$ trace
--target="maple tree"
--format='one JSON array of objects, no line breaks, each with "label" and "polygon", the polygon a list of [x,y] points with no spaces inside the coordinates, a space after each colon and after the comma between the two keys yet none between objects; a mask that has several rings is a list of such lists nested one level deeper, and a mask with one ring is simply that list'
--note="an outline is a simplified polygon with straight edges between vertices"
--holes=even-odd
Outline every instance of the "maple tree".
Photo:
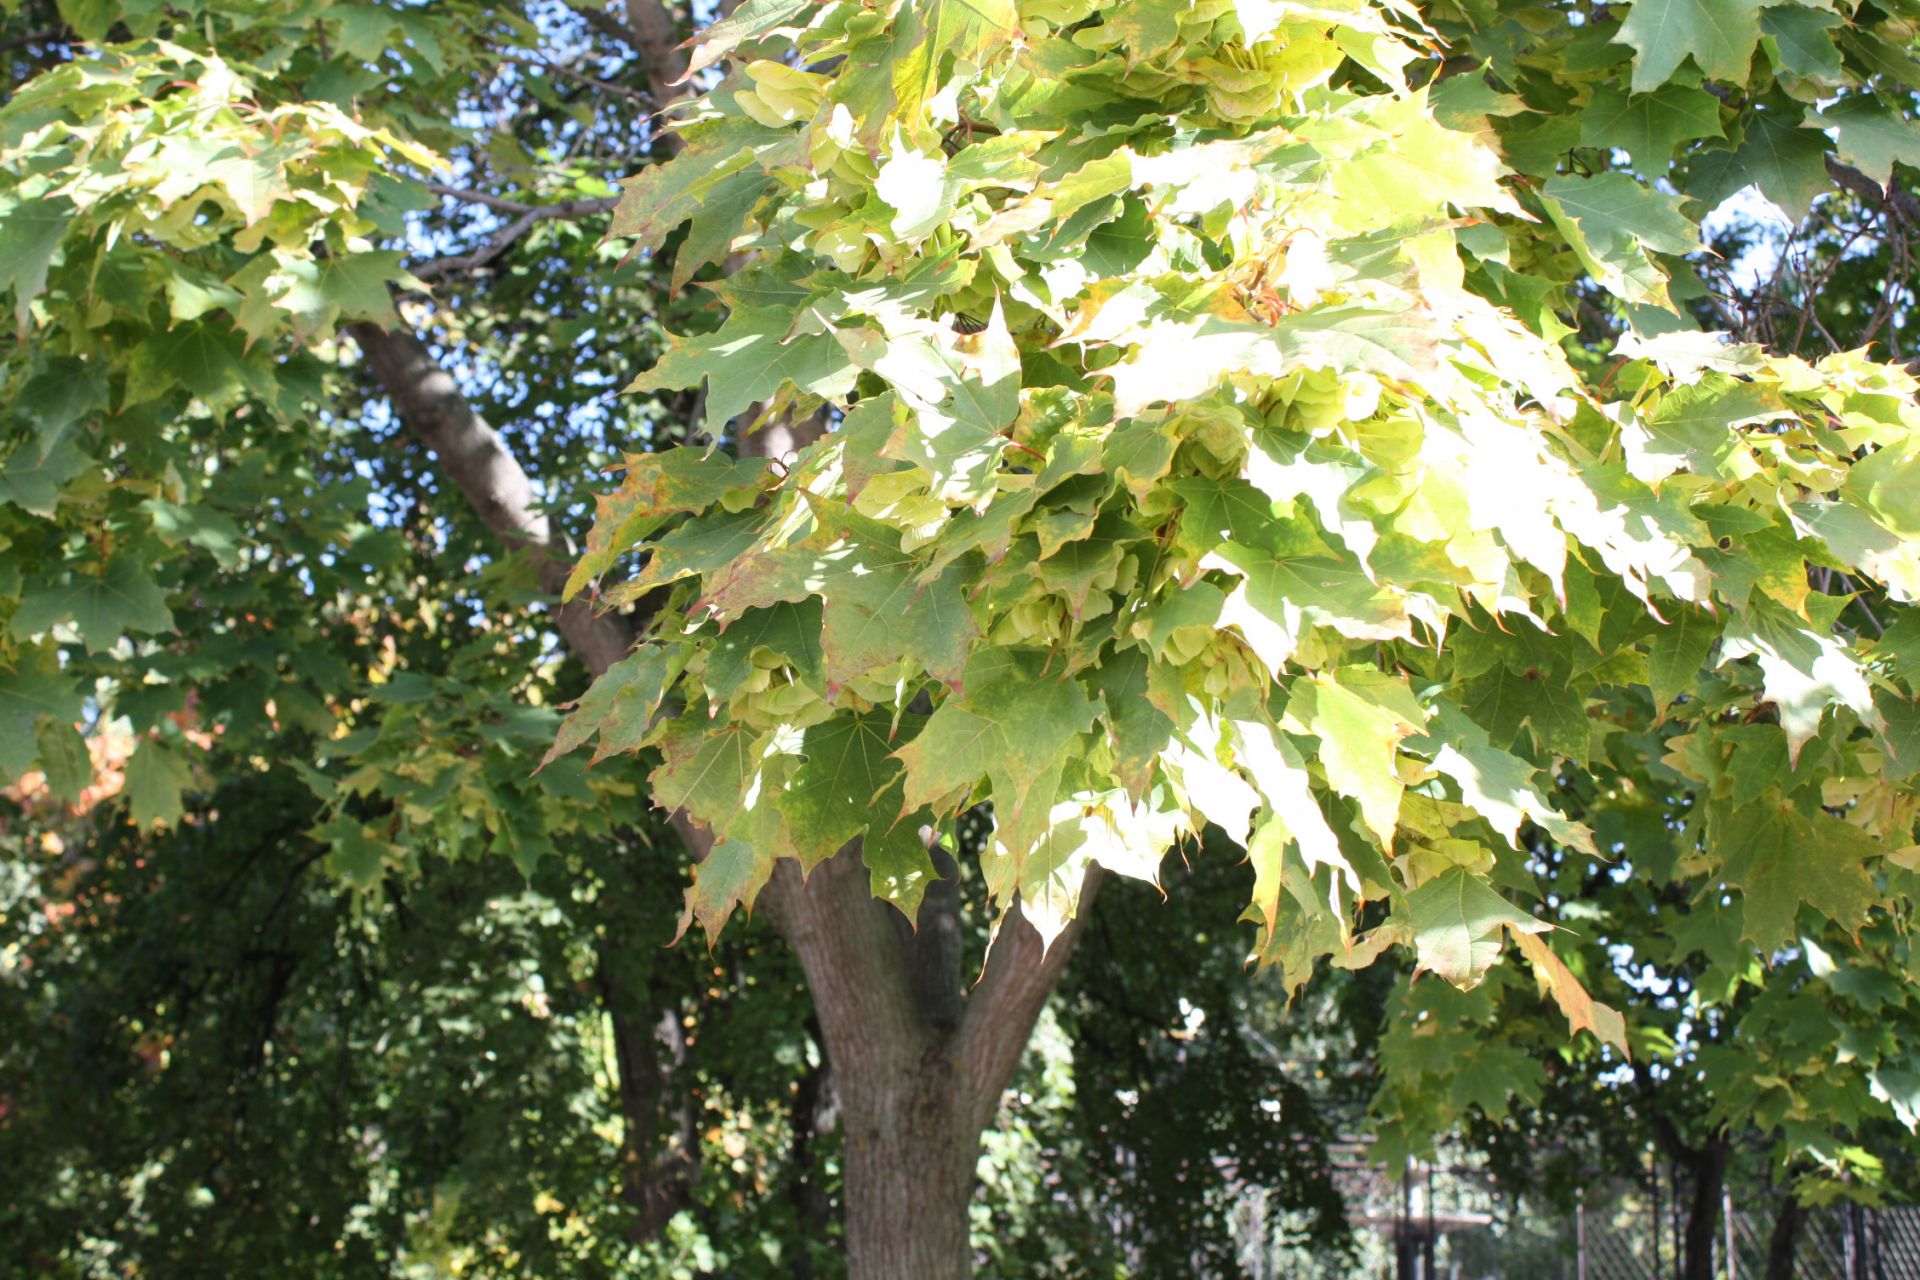
[{"label": "maple tree", "polygon": [[[711,935],[742,907],[764,906],[805,967],[845,1108],[847,1244],[853,1275],[962,1274],[978,1139],[1070,954],[1101,871],[1152,881],[1175,844],[1217,827],[1252,863],[1253,955],[1295,990],[1317,970],[1410,957],[1404,1038],[1471,1032],[1499,1059],[1491,1012],[1514,985],[1507,944],[1603,1064],[1636,1045],[1606,963],[1580,950],[1590,893],[1542,892],[1541,865],[1585,881],[1651,862],[1657,884],[1726,925],[1710,955],[1770,997],[1789,953],[1911,975],[1916,550],[1914,377],[1865,351],[1726,340],[1700,267],[1701,219],[1746,185],[1795,218],[1834,188],[1902,218],[1898,166],[1920,161],[1907,16],[1887,8],[1683,0],[1587,5],[939,0],[869,9],[840,0],[747,0],[675,53],[688,14],[581,6],[580,23],[617,32],[646,84],[619,126],[658,159],[615,190],[568,151],[582,111],[554,86],[604,81],[544,59],[537,24],[496,7],[62,4],[76,41],[0,108],[0,286],[12,299],[10,446],[0,478],[0,767],[76,797],[91,779],[76,721],[110,712],[138,734],[124,789],[135,822],[180,822],[211,734],[239,759],[301,733],[331,868],[368,888],[434,854],[540,856],[671,812],[696,857],[686,915]],[[608,281],[591,318],[531,341],[533,364],[631,365],[618,315],[668,307],[676,334],[631,384],[620,434],[680,446],[631,452],[575,558],[556,521],[604,445],[522,461],[476,407],[459,364],[409,332],[435,288],[457,330],[468,280],[541,235],[572,273]],[[397,519],[369,522],[369,475],[325,456],[385,412],[435,454],[429,489],[469,500],[459,530],[414,530],[492,564],[440,607],[481,619],[441,674],[409,672],[368,626],[439,627],[366,604],[366,582],[404,595],[409,553]],[[1834,1106],[1784,1083],[1784,1161],[1856,1122],[1920,1123],[1913,1041],[1847,1042],[1862,1083]],[[480,136],[455,108],[510,56],[551,118],[536,146]],[[1421,1082],[1417,1065],[1381,1105],[1415,1148],[1492,1093]],[[409,252],[434,196],[495,220],[455,255]],[[472,308],[508,351],[519,316],[553,305],[534,285]],[[956,853],[977,860],[993,946],[967,938]],[[519,183],[504,194],[428,184],[447,153]],[[555,634],[596,680],[564,721]],[[986,803],[993,825],[968,854],[953,824]],[[606,249],[580,220],[610,214]]]}]

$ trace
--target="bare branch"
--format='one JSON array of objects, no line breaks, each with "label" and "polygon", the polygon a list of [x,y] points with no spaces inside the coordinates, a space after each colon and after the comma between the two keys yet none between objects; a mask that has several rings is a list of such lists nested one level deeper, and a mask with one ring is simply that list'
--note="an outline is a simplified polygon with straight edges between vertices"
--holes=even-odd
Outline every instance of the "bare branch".
[{"label": "bare branch", "polygon": [[969,1119],[978,1129],[990,1122],[1001,1093],[1012,1078],[1042,1009],[1061,977],[1093,907],[1101,880],[1100,868],[1092,866],[1083,885],[1078,912],[1049,948],[1043,946],[1041,937],[1015,905],[1002,922],[982,976],[969,995],[953,1052],[967,1086],[968,1103],[976,1110]]},{"label": "bare branch", "polygon": [[424,187],[432,194],[466,203],[479,204],[502,212],[522,214],[532,211],[536,206],[483,191],[434,182],[426,182]]},{"label": "bare branch", "polygon": [[[409,332],[384,330],[362,321],[350,327],[373,374],[393,402],[395,413],[408,430],[437,456],[441,466],[484,523],[511,550],[530,556],[536,563],[544,589],[557,595],[567,576],[570,556],[555,540],[548,517],[536,509],[536,495],[530,477],[506,449],[497,431],[477,412],[420,339]],[[616,615],[599,614],[577,599],[558,607],[555,622],[563,638],[594,674],[598,675],[624,656],[634,639],[627,625]]]},{"label": "bare branch", "polygon": [[618,84],[603,80],[549,60],[501,51],[495,54],[501,61],[534,68],[584,84],[598,90],[651,106],[653,100],[649,94]]},{"label": "bare branch", "polygon": [[597,31],[628,46],[637,54],[648,77],[651,100],[657,111],[690,94],[690,88],[678,83],[687,65],[680,51],[676,20],[660,0],[625,0],[626,21],[622,21],[607,10],[577,6],[574,11]]},{"label": "bare branch", "polygon": [[[481,268],[501,254],[536,224],[551,219],[572,219],[610,212],[618,203],[617,197],[562,201],[553,205],[521,206],[519,216],[498,231],[483,245],[470,253],[434,259],[411,268],[412,274],[424,281]],[[475,202],[508,211],[513,202],[475,192],[465,192],[456,198],[475,197]],[[448,189],[446,194],[455,194],[454,189]]]}]

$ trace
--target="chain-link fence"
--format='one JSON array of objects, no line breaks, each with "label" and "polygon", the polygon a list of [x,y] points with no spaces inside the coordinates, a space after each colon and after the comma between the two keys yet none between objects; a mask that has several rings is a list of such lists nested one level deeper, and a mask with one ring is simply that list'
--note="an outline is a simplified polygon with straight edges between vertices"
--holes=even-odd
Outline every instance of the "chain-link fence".
[{"label": "chain-link fence", "polygon": [[[1645,1180],[1594,1180],[1571,1212],[1545,1211],[1534,1197],[1501,1188],[1480,1169],[1414,1164],[1400,1178],[1359,1158],[1336,1164],[1360,1245],[1354,1256],[1338,1259],[1285,1248],[1264,1212],[1249,1213],[1242,1262],[1252,1280],[1594,1280],[1682,1280],[1688,1215],[1695,1192],[1685,1179],[1649,1169]],[[1737,1187],[1720,1190],[1712,1232],[1711,1273],[1716,1280],[1920,1280],[1920,1206],[1867,1208],[1846,1203],[1798,1211],[1767,1188]]]}]

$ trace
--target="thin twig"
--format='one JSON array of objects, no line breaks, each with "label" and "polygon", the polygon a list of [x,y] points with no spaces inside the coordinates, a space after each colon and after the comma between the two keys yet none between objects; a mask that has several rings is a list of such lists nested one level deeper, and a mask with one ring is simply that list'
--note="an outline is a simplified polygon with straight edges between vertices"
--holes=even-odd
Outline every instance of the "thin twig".
[{"label": "thin twig", "polygon": [[597,78],[562,65],[538,58],[497,51],[496,56],[502,61],[526,66],[571,79],[599,90],[617,95],[650,107],[653,101],[651,96],[647,93]]},{"label": "thin twig", "polygon": [[487,192],[466,188],[461,188],[428,181],[426,188],[431,194],[468,203],[481,204],[500,211],[517,214],[523,214],[534,210],[536,206],[498,196]]},{"label": "thin twig", "polygon": [[502,253],[536,224],[544,220],[577,218],[611,211],[618,205],[618,197],[565,201],[558,204],[530,207],[492,236],[484,245],[470,253],[434,259],[412,268],[412,274],[423,281],[478,269],[484,266]]}]

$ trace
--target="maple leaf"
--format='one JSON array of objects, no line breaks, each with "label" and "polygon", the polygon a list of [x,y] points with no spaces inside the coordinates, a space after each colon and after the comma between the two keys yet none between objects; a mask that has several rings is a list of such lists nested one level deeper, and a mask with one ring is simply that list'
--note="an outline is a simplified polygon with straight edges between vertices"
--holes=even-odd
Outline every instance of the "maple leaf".
[{"label": "maple leaf", "polygon": [[948,811],[967,799],[981,779],[988,781],[995,806],[996,838],[1016,860],[1023,859],[1049,828],[1060,777],[1075,737],[1091,728],[1098,706],[1075,679],[1046,673],[1044,652],[980,649],[967,664],[964,694],[948,698],[933,713],[918,736],[894,752],[906,769],[905,803],[911,808],[928,807]]},{"label": "maple leaf", "polygon": [[1295,684],[1289,696],[1288,717],[1320,739],[1319,759],[1333,788],[1358,801],[1364,823],[1384,847],[1392,844],[1403,787],[1393,765],[1400,743],[1426,723],[1428,712],[1415,700],[1406,680],[1366,667],[1344,667]]},{"label": "maple leaf", "polygon": [[1519,910],[1463,867],[1455,865],[1406,894],[1405,914],[1420,970],[1433,972],[1455,986],[1466,990],[1478,985],[1496,960],[1503,945],[1503,933],[1527,934],[1544,932],[1551,927]]},{"label": "maple leaf", "polygon": [[672,339],[667,353],[649,370],[629,382],[626,392],[707,386],[707,417],[716,424],[730,421],[755,403],[767,400],[787,385],[830,399],[842,398],[852,387],[857,370],[838,341],[828,335],[795,333],[796,313],[782,308],[742,308],[735,309],[717,332],[696,337]]},{"label": "maple leaf", "polygon": [[1760,0],[1635,0],[1614,39],[1634,48],[1632,88],[1636,94],[1653,90],[1670,80],[1682,61],[1690,56],[1702,72],[1711,79],[1744,84],[1751,58],[1760,36]]},{"label": "maple leaf", "polygon": [[1865,862],[1884,851],[1861,829],[1823,814],[1811,819],[1778,800],[1777,793],[1769,800],[1739,807],[1711,822],[1709,848],[1727,881],[1743,890],[1742,936],[1770,954],[1796,937],[1796,919],[1802,906],[1811,906],[1848,930],[1862,926],[1877,897]]}]

